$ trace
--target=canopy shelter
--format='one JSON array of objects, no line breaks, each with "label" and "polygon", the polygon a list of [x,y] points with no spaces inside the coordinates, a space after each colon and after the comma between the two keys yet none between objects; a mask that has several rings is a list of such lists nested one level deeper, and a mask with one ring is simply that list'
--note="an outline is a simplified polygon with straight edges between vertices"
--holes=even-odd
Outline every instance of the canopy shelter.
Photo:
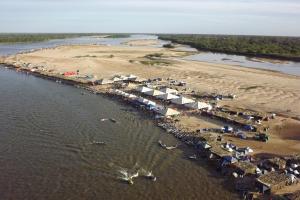
[{"label": "canopy shelter", "polygon": [[156,106],[156,103],[152,101],[149,100],[146,104],[149,105]]},{"label": "canopy shelter", "polygon": [[136,100],[139,102],[146,105],[148,104],[149,100],[145,98],[141,97],[140,97]]},{"label": "canopy shelter", "polygon": [[164,116],[173,116],[178,115],[181,113],[173,109],[169,108],[163,108],[165,109],[158,110],[158,113]]},{"label": "canopy shelter", "polygon": [[132,74],[130,74],[126,76],[127,78],[127,80],[131,81],[135,81],[138,77]]},{"label": "canopy shelter", "polygon": [[182,105],[189,103],[193,103],[194,101],[194,100],[183,97],[178,97],[180,98],[172,99],[171,102],[175,104]]},{"label": "canopy shelter", "polygon": [[185,104],[186,107],[194,109],[210,109],[211,107],[211,105],[204,102],[201,102],[197,101],[199,102],[194,102]]},{"label": "canopy shelter", "polygon": [[128,98],[133,99],[137,99],[138,97],[136,95],[130,94],[128,97]]},{"label": "canopy shelter", "polygon": [[115,78],[119,78],[121,80],[128,80],[128,77],[123,75],[116,75]]},{"label": "canopy shelter", "polygon": [[111,80],[111,81],[116,82],[123,81],[123,80],[117,77],[113,77]]},{"label": "canopy shelter", "polygon": [[112,82],[114,81],[107,79],[102,79],[94,81],[95,84],[103,85],[108,84],[114,83]]},{"label": "canopy shelter", "polygon": [[168,88],[167,87],[165,88],[160,89],[160,91],[165,93],[172,94],[178,94],[178,91],[174,89]]},{"label": "canopy shelter", "polygon": [[162,94],[157,96],[158,99],[169,100],[178,98],[180,97],[169,93],[165,93],[167,94]]},{"label": "canopy shelter", "polygon": [[152,96],[156,96],[164,94],[166,94],[158,90],[153,90],[151,91],[145,92],[146,95]]},{"label": "canopy shelter", "polygon": [[141,86],[143,87],[139,87],[135,90],[141,92],[141,93],[150,92],[148,91],[153,91],[153,89],[147,87]]}]

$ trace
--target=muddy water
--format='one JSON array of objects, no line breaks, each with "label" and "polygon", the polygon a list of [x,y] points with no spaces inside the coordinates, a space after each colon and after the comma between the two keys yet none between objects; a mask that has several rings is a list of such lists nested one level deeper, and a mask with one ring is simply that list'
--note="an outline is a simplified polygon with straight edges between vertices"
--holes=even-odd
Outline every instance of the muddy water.
[{"label": "muddy water", "polygon": [[[182,144],[179,149],[167,151],[158,146],[158,139],[169,145],[174,145],[179,142],[171,135],[154,126],[149,118],[129,107],[102,96],[91,94],[77,88],[56,83],[6,69],[1,66],[0,71],[0,183],[0,199],[15,199],[19,200],[31,199],[70,199],[74,200],[91,199],[203,199],[207,200],[222,199],[238,199],[236,195],[225,189],[223,179],[213,170],[209,170],[204,160],[198,163],[185,158],[190,154],[189,149]],[[123,172],[133,173],[142,169],[153,172],[158,179],[154,182],[144,177],[133,178],[134,184],[129,185],[121,179]],[[101,123],[101,118],[116,118],[117,124],[108,120]],[[91,144],[95,141],[105,142],[105,145]]]}]

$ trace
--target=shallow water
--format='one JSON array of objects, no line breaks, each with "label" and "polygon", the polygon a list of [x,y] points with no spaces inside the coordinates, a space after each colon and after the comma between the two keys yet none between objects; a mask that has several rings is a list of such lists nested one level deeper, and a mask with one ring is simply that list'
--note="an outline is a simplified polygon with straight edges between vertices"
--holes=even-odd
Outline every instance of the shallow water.
[{"label": "shallow water", "polygon": [[201,52],[201,53],[189,56],[184,59],[198,61],[215,63],[222,64],[234,65],[244,67],[256,68],[261,69],[272,70],[292,75],[295,75],[300,76],[300,62],[294,62],[284,61],[281,63],[276,63],[264,61],[257,59],[254,61],[251,59],[245,56],[236,55],[232,55],[219,53],[205,52]]},{"label": "shallow water", "polygon": [[[197,199],[237,199],[236,195],[223,188],[223,179],[213,170],[209,170],[204,161],[197,163],[187,159],[183,149],[188,152],[191,150],[183,145],[178,149],[168,151],[161,148],[157,143],[159,139],[170,146],[180,142],[172,136],[164,132],[153,124],[149,118],[125,105],[102,96],[92,94],[74,87],[60,84],[0,67],[0,161],[0,193],[1,199],[73,199]],[[152,172],[157,178],[156,183],[143,177],[133,178],[134,185],[129,185],[121,180],[122,172],[133,172],[141,168]],[[118,123],[107,121],[101,122],[100,118],[112,118],[116,119]],[[105,141],[105,145],[90,144],[94,141]]]}]

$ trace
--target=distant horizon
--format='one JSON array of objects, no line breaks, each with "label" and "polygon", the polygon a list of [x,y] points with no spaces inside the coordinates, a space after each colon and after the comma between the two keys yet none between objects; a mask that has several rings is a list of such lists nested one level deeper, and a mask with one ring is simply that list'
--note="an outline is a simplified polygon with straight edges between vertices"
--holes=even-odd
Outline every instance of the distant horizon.
[{"label": "distant horizon", "polygon": [[227,35],[245,35],[268,36],[285,36],[300,37],[300,1],[296,0],[183,0],[112,0],[108,1],[102,0],[86,0],[83,2],[80,0],[2,0],[0,3],[0,32],[5,33],[150,33],[173,34],[204,34]]},{"label": "distant horizon", "polygon": [[0,36],[2,34],[121,34],[140,35],[164,35],[162,34],[171,35],[216,35],[223,36],[221,35],[228,36],[252,36],[271,37],[300,37],[300,35],[294,35],[296,36],[290,35],[259,35],[241,34],[224,34],[206,33],[145,33],[139,32],[141,33],[129,32],[0,32]]}]

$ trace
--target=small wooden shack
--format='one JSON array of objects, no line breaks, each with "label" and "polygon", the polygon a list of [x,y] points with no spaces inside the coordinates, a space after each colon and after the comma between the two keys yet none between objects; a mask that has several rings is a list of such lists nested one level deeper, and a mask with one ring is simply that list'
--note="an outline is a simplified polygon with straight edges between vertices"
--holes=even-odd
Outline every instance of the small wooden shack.
[{"label": "small wooden shack", "polygon": [[265,194],[265,193],[268,194],[275,192],[280,189],[288,185],[290,181],[289,176],[284,173],[276,172],[270,172],[270,173],[263,175],[256,179],[256,185],[261,192]]}]

